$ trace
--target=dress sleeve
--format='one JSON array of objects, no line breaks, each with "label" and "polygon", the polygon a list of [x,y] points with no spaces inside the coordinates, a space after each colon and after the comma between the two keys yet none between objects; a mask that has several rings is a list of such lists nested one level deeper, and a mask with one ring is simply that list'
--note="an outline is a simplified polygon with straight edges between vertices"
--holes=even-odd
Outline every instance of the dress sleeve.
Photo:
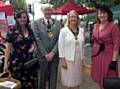
[{"label": "dress sleeve", "polygon": [[7,34],[6,38],[6,42],[11,43],[12,43],[13,39],[13,33],[9,31]]},{"label": "dress sleeve", "polygon": [[58,42],[58,46],[59,56],[60,58],[64,58],[65,56],[65,41],[66,31],[65,30],[67,29],[62,28],[60,31]]},{"label": "dress sleeve", "polygon": [[117,24],[114,24],[112,28],[112,37],[113,41],[114,49],[115,50],[119,51],[120,45],[120,32],[119,28]]}]

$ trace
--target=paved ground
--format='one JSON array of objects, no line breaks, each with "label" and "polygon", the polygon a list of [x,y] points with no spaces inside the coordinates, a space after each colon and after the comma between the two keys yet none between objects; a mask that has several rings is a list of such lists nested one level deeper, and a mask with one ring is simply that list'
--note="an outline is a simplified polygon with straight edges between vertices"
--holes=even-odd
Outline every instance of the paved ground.
[{"label": "paved ground", "polygon": [[[81,89],[99,89],[97,85],[91,80],[88,70],[85,70],[84,75],[84,79],[83,83],[80,88]],[[85,57],[85,62],[87,65],[90,64],[91,61],[90,60],[91,52],[90,54],[91,48],[89,45],[88,47],[86,47],[85,51],[85,55],[86,59]],[[59,68],[58,76],[58,80],[57,89],[63,89],[63,87],[60,81],[60,70]]]}]

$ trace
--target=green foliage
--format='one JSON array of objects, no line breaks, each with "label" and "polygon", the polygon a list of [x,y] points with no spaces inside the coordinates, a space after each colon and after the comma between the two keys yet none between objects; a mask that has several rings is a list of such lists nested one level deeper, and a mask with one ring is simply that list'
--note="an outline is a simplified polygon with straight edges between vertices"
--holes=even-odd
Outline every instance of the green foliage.
[{"label": "green foliage", "polygon": [[[48,3],[48,1],[50,2],[49,3],[53,4],[54,7],[58,7],[66,3],[68,0],[46,0],[41,0],[42,3]],[[115,6],[116,4],[120,4],[120,0],[97,0],[97,3],[101,3],[99,4],[103,3],[108,5],[109,6]],[[90,2],[92,1],[96,2],[96,0],[71,0],[78,4],[80,4],[85,3],[89,5],[87,6],[93,7],[95,7],[93,6],[95,5]]]},{"label": "green foliage", "polygon": [[26,9],[27,6],[25,0],[12,0],[12,4],[14,8],[14,11],[22,9]]}]

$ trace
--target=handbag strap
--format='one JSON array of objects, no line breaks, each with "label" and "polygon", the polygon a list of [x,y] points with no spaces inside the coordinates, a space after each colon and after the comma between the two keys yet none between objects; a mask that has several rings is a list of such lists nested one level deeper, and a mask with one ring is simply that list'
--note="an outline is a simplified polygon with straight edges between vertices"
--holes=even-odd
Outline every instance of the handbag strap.
[{"label": "handbag strap", "polygon": [[[110,74],[110,70],[109,68],[105,76],[108,76],[109,72]],[[118,75],[116,70],[111,70],[113,71],[117,74],[115,75]]]},{"label": "handbag strap", "polygon": [[31,29],[32,35],[33,33],[33,38],[34,38],[37,49],[39,53],[41,53],[37,44],[37,41],[35,35],[33,31],[33,29]]}]

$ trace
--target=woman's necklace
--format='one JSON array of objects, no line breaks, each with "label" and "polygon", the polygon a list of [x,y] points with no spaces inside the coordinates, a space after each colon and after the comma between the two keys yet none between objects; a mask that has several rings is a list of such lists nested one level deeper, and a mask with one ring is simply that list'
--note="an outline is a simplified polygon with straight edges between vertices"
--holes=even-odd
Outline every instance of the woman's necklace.
[{"label": "woman's necklace", "polygon": [[72,31],[73,35],[74,33],[75,39],[76,41],[77,39],[78,31],[74,31],[76,32]]},{"label": "woman's necklace", "polygon": [[70,27],[70,29],[73,34],[75,38],[75,40],[79,39],[77,37],[79,31],[78,28],[76,30],[72,30]]}]

